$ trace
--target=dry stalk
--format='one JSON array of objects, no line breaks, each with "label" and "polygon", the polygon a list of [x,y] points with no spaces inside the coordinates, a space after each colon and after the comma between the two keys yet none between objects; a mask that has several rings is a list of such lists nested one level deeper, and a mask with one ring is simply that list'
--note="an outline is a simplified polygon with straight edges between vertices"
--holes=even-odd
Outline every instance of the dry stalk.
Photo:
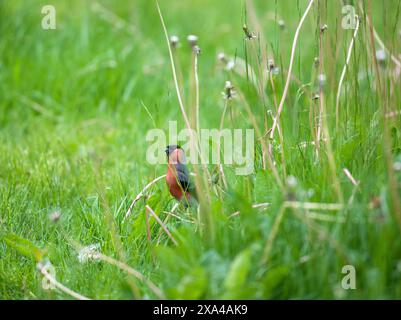
[{"label": "dry stalk", "polygon": [[171,233],[163,222],[153,210],[149,205],[146,205],[146,210],[155,218],[158,223],[163,229],[167,235],[172,241],[175,245],[178,245],[178,243],[172,235]]},{"label": "dry stalk", "polygon": [[142,190],[135,198],[129,207],[128,211],[126,213],[123,222],[130,215],[133,208],[137,202],[138,201],[144,196],[144,192],[157,182],[162,179],[166,177],[166,175],[163,175],[156,178],[147,184]]}]

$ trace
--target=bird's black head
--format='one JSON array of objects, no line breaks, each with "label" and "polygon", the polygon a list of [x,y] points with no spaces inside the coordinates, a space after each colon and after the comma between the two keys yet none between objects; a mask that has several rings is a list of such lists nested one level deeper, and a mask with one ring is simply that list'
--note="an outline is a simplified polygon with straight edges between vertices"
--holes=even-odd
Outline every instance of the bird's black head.
[{"label": "bird's black head", "polygon": [[165,150],[165,151],[168,158],[172,152],[177,149],[181,149],[182,148],[178,145],[168,145]]}]

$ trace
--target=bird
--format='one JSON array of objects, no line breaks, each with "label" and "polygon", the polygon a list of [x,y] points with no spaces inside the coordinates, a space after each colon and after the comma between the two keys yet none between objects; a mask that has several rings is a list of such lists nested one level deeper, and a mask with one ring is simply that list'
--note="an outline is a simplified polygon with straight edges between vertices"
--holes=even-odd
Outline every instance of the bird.
[{"label": "bird", "polygon": [[196,191],[194,186],[190,180],[188,169],[186,165],[186,159],[184,151],[179,145],[168,145],[165,150],[167,156],[168,162],[168,167],[166,177],[167,186],[168,186],[170,194],[176,199],[184,204],[185,208],[189,205],[197,205],[197,200]]}]

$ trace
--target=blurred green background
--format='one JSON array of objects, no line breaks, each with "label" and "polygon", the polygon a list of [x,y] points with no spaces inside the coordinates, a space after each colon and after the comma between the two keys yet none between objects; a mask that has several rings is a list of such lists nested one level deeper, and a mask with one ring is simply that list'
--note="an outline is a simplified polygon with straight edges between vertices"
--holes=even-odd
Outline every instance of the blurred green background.
[{"label": "blurred green background", "polygon": [[[57,279],[65,285],[91,298],[106,299],[156,298],[147,286],[114,266],[101,262],[79,263],[73,241],[86,246],[97,242],[105,254],[121,259],[107,213],[111,216],[122,244],[125,262],[153,281],[169,299],[228,298],[284,299],[401,298],[401,241],[388,186],[388,178],[383,156],[382,125],[378,111],[383,100],[375,91],[375,76],[369,52],[368,29],[363,18],[344,86],[340,131],[335,131],[335,94],[353,31],[340,29],[342,4],[338,1],[316,1],[302,28],[296,52],[293,73],[298,80],[291,83],[288,99],[282,116],[286,164],[277,159],[278,171],[296,177],[296,186],[283,192],[277,185],[269,170],[265,171],[257,161],[254,175],[236,178],[231,167],[226,169],[230,186],[226,196],[212,201],[214,225],[213,238],[200,233],[197,226],[172,218],[166,223],[181,244],[175,248],[155,221],[151,221],[152,244],[147,239],[144,205],[148,203],[164,218],[175,203],[162,181],[147,192],[148,198],[138,202],[129,221],[122,221],[132,200],[148,182],[167,171],[165,165],[151,165],[146,162],[146,132],[153,128],[168,129],[168,120],[176,120],[184,127],[175,92],[166,41],[154,1],[20,1],[0,0],[0,238],[16,233],[46,251],[46,256],[55,267]],[[185,39],[190,34],[197,34],[202,52],[199,61],[201,128],[218,128],[224,104],[221,94],[227,79],[237,80],[261,125],[266,108],[273,108],[272,90],[266,87],[267,106],[262,104],[249,82],[226,72],[215,56],[220,52],[246,60],[256,69],[258,53],[264,50],[274,56],[279,72],[275,77],[277,98],[281,98],[295,30],[308,1],[254,1],[255,10],[263,29],[265,48],[244,41],[242,25],[250,22],[246,2],[237,0],[199,0],[185,1],[161,0],[160,5],[169,34],[179,35],[181,42],[175,54],[183,75],[185,99],[190,100],[191,51]],[[322,23],[329,25],[324,50],[327,81],[326,102],[338,177],[346,200],[344,211],[322,214],[345,217],[345,223],[299,219],[296,214],[304,216],[305,212],[286,210],[273,245],[268,263],[260,265],[260,259],[284,200],[337,202],[327,158],[315,163],[313,147],[299,148],[300,143],[312,141],[309,125],[310,92],[302,89],[304,85],[313,91],[315,78],[314,60],[319,54],[319,30]],[[5,241],[0,241],[0,299],[65,299],[70,297],[57,290],[43,290],[34,259],[22,255]],[[373,1],[374,25],[386,45],[397,56],[400,52],[400,0]],[[341,289],[342,267],[347,264],[354,265],[357,271],[357,290]],[[57,30],[43,30],[41,8],[49,3],[56,7]],[[400,161],[400,116],[391,120],[392,154],[395,162]],[[244,128],[252,127],[239,99],[232,102],[239,113],[237,125]],[[400,110],[400,81],[397,77],[390,104],[393,111]],[[361,184],[356,191],[343,172],[347,167]],[[394,65],[389,61],[382,75],[389,87]],[[267,210],[260,212],[250,205],[265,202],[272,203]],[[48,218],[52,212],[61,212],[60,222],[53,224]],[[181,208],[180,215],[191,218],[197,215]],[[242,211],[240,217],[228,218],[236,210]],[[284,20],[285,28],[280,28],[278,20]],[[349,1],[358,9],[357,1]]]}]

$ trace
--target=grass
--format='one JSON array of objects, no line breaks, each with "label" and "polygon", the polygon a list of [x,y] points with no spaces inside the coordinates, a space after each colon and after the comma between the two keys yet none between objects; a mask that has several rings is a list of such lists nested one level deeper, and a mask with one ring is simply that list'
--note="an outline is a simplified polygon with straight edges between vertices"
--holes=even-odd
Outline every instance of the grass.
[{"label": "grass", "polygon": [[[337,91],[354,31],[341,29],[341,2],[315,0],[300,30],[287,94],[273,139],[268,139],[274,116],[283,96],[295,31],[309,1],[254,1],[254,12],[250,2],[225,0],[159,1],[168,33],[180,36],[181,46],[174,52],[180,88],[191,122],[194,114],[191,102],[195,99],[191,50],[184,39],[189,34],[197,34],[202,52],[198,61],[200,121],[201,128],[219,128],[225,104],[221,94],[228,79],[233,83],[237,94],[227,105],[225,128],[256,128],[264,138],[255,141],[255,172],[248,176],[236,176],[233,166],[224,166],[228,189],[218,180],[218,193],[212,187],[200,205],[200,223],[196,210],[178,207],[172,215],[167,213],[176,205],[163,181],[155,183],[135,205],[129,218],[124,217],[133,199],[152,180],[165,173],[167,165],[150,165],[146,160],[146,132],[154,127],[168,131],[168,120],[178,120],[181,128],[185,127],[177,99],[166,42],[155,2],[146,0],[126,1],[57,1],[57,30],[42,30],[42,1],[4,1],[0,5],[0,299],[69,299],[73,297],[59,289],[47,290],[42,288],[43,274],[37,271],[38,262],[51,261],[57,281],[80,295],[93,299],[168,298],[173,299],[401,299],[401,251],[399,211],[401,172],[400,80],[395,63],[388,56],[384,64],[376,61],[377,39],[373,50],[370,26],[364,14],[371,14],[370,21],[388,50],[400,61],[400,0],[374,1],[353,2],[361,20],[341,89],[338,118],[336,114]],[[216,57],[219,51],[247,62],[245,72],[226,71]],[[354,265],[356,272],[356,290],[344,290],[341,286],[344,265]],[[102,254],[82,263],[78,259],[79,248],[97,243]],[[255,40],[244,40],[243,23],[258,36]],[[267,76],[267,61],[273,57],[277,72]],[[326,74],[325,86],[319,86],[318,74]],[[55,224],[48,216],[60,212],[60,219]],[[191,166],[191,170],[206,174],[201,167]],[[323,34],[319,28],[326,23],[328,28]],[[261,203],[271,204],[262,208],[252,208]],[[152,214],[158,215],[163,223],[159,224]],[[149,280],[161,291],[152,290]],[[279,20],[284,20],[285,28],[280,29]],[[344,169],[357,181],[356,186]]]}]

